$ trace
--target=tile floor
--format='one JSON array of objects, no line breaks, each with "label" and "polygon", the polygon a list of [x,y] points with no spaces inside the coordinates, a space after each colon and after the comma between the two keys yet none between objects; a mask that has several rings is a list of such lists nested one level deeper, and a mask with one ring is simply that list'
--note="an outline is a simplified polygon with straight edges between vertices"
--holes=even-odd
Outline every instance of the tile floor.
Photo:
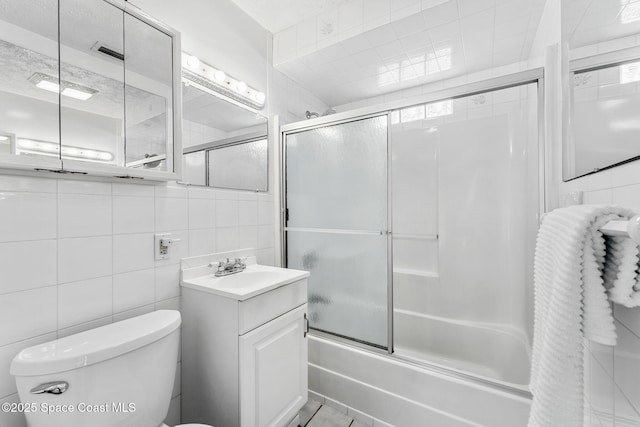
[{"label": "tile floor", "polygon": [[300,412],[300,427],[366,427],[367,425],[338,411],[315,400],[310,399]]}]

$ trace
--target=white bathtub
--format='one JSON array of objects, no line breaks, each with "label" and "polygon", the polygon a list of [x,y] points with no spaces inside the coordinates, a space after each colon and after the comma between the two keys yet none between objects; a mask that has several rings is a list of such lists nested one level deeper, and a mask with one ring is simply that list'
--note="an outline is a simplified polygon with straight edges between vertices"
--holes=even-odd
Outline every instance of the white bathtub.
[{"label": "white bathtub", "polygon": [[394,356],[382,354],[322,337],[309,335],[309,390],[397,427],[451,427],[474,426],[501,427],[526,427],[531,402],[527,394],[508,391],[502,388],[412,363]]},{"label": "white bathtub", "polygon": [[530,366],[530,348],[525,336],[500,325],[457,320],[427,315],[397,308],[394,312],[394,348],[396,355],[435,364],[473,374],[509,386],[526,390],[529,382]]}]

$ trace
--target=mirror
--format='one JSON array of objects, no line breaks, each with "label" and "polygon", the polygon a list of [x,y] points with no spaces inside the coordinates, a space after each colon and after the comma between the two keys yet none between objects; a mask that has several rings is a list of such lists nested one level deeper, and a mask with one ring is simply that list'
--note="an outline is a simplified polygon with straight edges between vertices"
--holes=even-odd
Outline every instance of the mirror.
[{"label": "mirror", "polygon": [[88,163],[173,172],[173,36],[164,31],[153,21],[143,21],[135,8],[123,6],[127,11],[106,0],[42,0],[27,2],[0,0],[0,45],[3,61],[0,86],[0,153],[7,155],[21,155],[40,156],[65,160],[65,169]]},{"label": "mirror", "polygon": [[563,91],[564,104],[563,155],[563,177],[565,181],[606,169],[640,158],[640,100],[638,85],[640,78],[640,40],[637,36],[640,31],[640,2],[630,2],[626,0],[602,0],[589,2],[581,0],[562,0],[562,32],[565,62],[563,68],[566,84]]},{"label": "mirror", "polygon": [[268,160],[267,119],[261,114],[224,99],[220,96],[183,77],[183,181],[187,184],[232,189],[264,192],[268,191]]},{"label": "mirror", "polygon": [[58,0],[46,0],[23,2],[0,0],[0,56],[2,63],[0,70],[0,153],[1,157],[29,156],[30,160],[40,162],[54,168],[60,168],[59,153],[59,110],[57,89],[58,69]]}]

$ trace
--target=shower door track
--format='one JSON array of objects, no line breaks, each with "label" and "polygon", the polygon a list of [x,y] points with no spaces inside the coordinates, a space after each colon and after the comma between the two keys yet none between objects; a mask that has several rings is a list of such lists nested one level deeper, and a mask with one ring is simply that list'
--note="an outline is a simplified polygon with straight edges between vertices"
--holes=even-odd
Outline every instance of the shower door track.
[{"label": "shower door track", "polygon": [[367,343],[357,341],[350,338],[312,328],[309,334],[319,338],[333,341],[363,351],[404,363],[442,375],[452,378],[467,381],[477,385],[486,387],[515,395],[527,399],[531,399],[532,395],[528,387],[524,386],[519,386],[493,379],[483,377],[479,375],[467,373],[458,369],[452,367],[440,365],[434,362],[424,361],[387,352],[387,350],[378,348]]}]

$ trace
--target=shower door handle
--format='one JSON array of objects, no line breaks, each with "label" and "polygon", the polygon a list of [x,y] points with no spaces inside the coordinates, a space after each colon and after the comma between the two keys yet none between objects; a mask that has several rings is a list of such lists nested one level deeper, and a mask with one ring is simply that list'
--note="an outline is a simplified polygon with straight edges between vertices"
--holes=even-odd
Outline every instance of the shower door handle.
[{"label": "shower door handle", "polygon": [[309,331],[309,320],[306,313],[304,315],[305,329],[304,327],[303,337],[306,338]]}]

